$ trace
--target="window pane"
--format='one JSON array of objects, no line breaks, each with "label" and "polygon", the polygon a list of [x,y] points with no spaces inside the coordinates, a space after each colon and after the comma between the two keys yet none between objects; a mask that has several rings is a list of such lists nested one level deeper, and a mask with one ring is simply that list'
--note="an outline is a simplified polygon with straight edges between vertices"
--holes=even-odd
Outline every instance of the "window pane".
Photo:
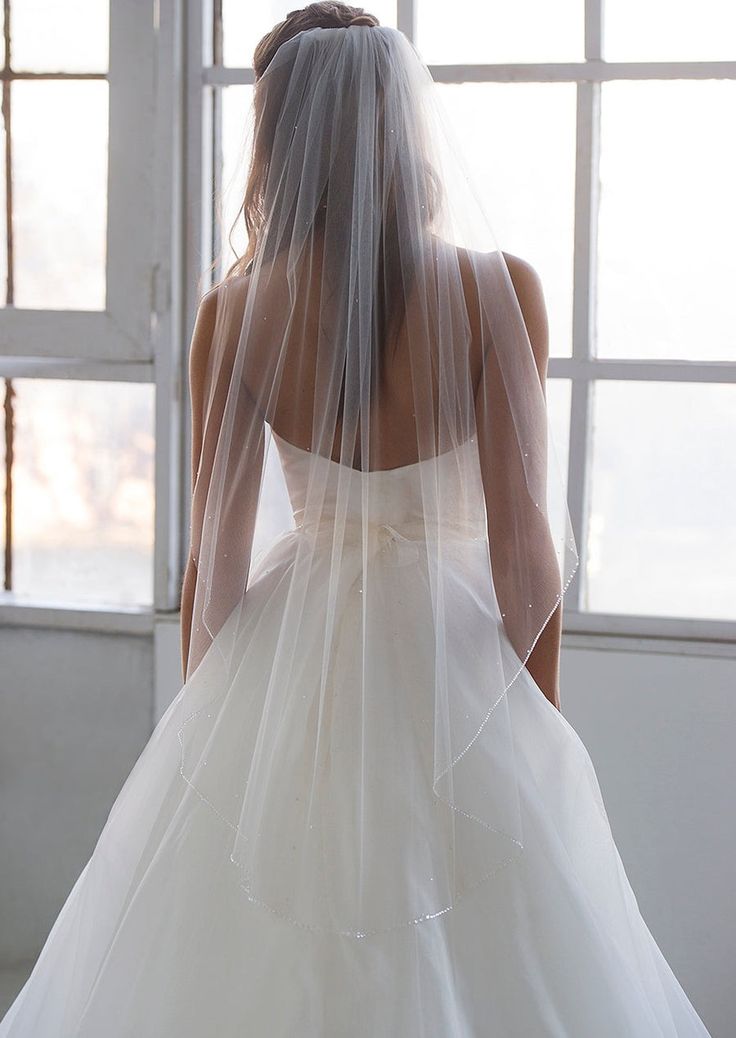
[{"label": "window pane", "polygon": [[569,445],[571,389],[570,379],[548,378],[547,383],[546,394],[551,430],[551,440],[548,451],[548,466],[553,476],[559,475],[562,481],[565,497],[557,502],[552,498],[547,501],[548,509],[554,509],[555,515],[550,511],[549,517],[553,527],[559,530],[566,519],[565,512],[568,482],[567,480]]},{"label": "window pane", "polygon": [[736,136],[724,130],[732,124],[736,103],[736,82],[714,81],[614,82],[602,86],[598,313],[597,320],[598,355],[620,357],[736,360],[736,253],[732,245],[736,236]]},{"label": "window pane", "polygon": [[[252,67],[254,50],[261,38],[265,35],[291,11],[301,6],[284,0],[265,0],[258,4],[249,4],[239,0],[223,0],[223,58],[225,66],[240,67]],[[376,16],[382,24],[396,26],[396,0],[377,0],[369,4],[363,5],[365,10]]]},{"label": "window pane", "polygon": [[571,355],[575,153],[575,84],[467,83],[435,86],[448,112],[460,146],[468,157],[472,173],[479,186],[488,217],[500,249],[528,260],[538,271],[543,283],[550,324],[550,352],[558,357]]},{"label": "window pane", "polygon": [[[215,272],[218,278],[223,276],[227,268],[245,251],[247,240],[242,215],[239,211],[243,201],[252,136],[252,98],[253,90],[252,86],[239,85],[222,88],[222,139],[221,143],[222,171],[221,203],[222,207],[221,226],[223,253],[220,268]],[[233,230],[233,223],[237,216],[237,224]]]},{"label": "window pane", "polygon": [[586,604],[590,610],[629,614],[736,619],[736,436],[736,385],[608,381],[594,383],[594,422],[591,508],[588,544]]},{"label": "window pane", "polygon": [[104,309],[107,199],[108,86],[106,81],[15,81],[12,87],[13,182],[13,221],[15,264],[15,306],[42,309]]},{"label": "window pane", "polygon": [[571,394],[571,383],[570,379],[554,378],[548,378],[546,384],[546,391],[547,407],[550,417],[551,433],[553,441],[549,453],[555,459],[567,494],[567,484],[569,445]]},{"label": "window pane", "polygon": [[148,604],[152,601],[153,572],[154,468],[154,386],[146,384],[16,379],[16,416],[13,515],[13,586],[17,596],[71,603]]},{"label": "window pane", "polygon": [[109,27],[109,3],[105,0],[66,0],[62,3],[45,0],[11,0],[11,43],[12,65],[15,70],[36,71],[105,72],[108,67]]},{"label": "window pane", "polygon": [[415,0],[417,15],[417,46],[425,61],[430,64],[533,62],[582,60],[584,55],[583,15],[584,7],[583,0],[558,0],[554,4],[544,0],[516,0],[515,4],[496,0],[456,0],[449,9],[445,0]]},{"label": "window pane", "polygon": [[603,4],[604,20],[604,58],[611,61],[647,60],[652,61],[679,60],[734,60],[736,34],[736,6],[732,0],[699,0],[696,8],[691,0],[617,0]]}]

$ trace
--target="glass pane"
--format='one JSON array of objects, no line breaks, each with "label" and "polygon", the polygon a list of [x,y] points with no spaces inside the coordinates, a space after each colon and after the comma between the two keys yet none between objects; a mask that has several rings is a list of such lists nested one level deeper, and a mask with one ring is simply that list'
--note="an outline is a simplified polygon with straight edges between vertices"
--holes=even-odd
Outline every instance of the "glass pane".
[{"label": "glass pane", "polygon": [[[283,0],[264,0],[257,4],[244,3],[243,0],[223,0],[223,58],[225,66],[240,67],[252,67],[254,50],[258,42],[292,11],[300,7],[292,2],[283,2]],[[378,0],[369,4],[352,6],[363,6],[365,10],[376,16],[381,24],[396,26],[396,0]]]},{"label": "glass pane", "polygon": [[[222,167],[221,208],[220,224],[224,254],[216,274],[218,278],[223,276],[227,268],[245,251],[247,240],[242,215],[239,211],[243,201],[252,137],[252,100],[253,90],[252,86],[239,85],[222,88],[222,138],[221,145]],[[232,226],[237,216],[237,225]]]},{"label": "glass pane", "polygon": [[101,310],[105,308],[108,123],[108,85],[106,81],[14,81],[12,87],[13,183],[13,218],[15,266],[15,306],[28,308]]},{"label": "glass pane", "polygon": [[523,257],[535,267],[542,278],[550,325],[550,353],[557,356],[571,355],[576,103],[574,84],[467,83],[435,86],[449,114],[459,144],[468,158],[472,175],[478,184],[495,237],[502,251]]},{"label": "glass pane", "polygon": [[614,613],[701,618],[736,619],[736,453],[736,385],[610,381],[595,383],[592,487],[586,582],[587,609]]},{"label": "glass pane", "polygon": [[736,33],[736,6],[732,0],[699,0],[696,9],[691,0],[617,0],[603,4],[604,20],[604,58],[609,61],[724,60],[734,60]]},{"label": "glass pane", "polygon": [[571,383],[570,379],[554,378],[548,378],[546,385],[546,396],[551,428],[552,442],[549,453],[550,457],[549,465],[556,463],[567,494],[570,421],[571,393]]},{"label": "glass pane", "polygon": [[554,527],[560,529],[566,518],[564,511],[566,503],[568,484],[567,476],[568,472],[571,390],[570,379],[548,378],[546,388],[547,407],[550,419],[551,439],[548,450],[548,466],[552,474],[560,476],[564,489],[565,499],[557,501],[548,500],[548,509],[553,509],[557,514],[550,513],[550,521]]},{"label": "glass pane", "polygon": [[154,511],[154,386],[148,384],[16,379],[16,417],[13,516],[13,586],[17,596],[71,603],[146,604],[152,603]]},{"label": "glass pane", "polygon": [[736,82],[710,80],[699,82],[674,81],[605,83],[602,88],[601,137],[601,179],[597,348],[599,356],[623,357],[736,360],[736,253],[732,247],[736,234],[736,136],[723,128],[731,125],[736,104]]},{"label": "glass pane", "polygon": [[556,0],[555,4],[544,0],[517,0],[513,3],[490,0],[456,0],[449,9],[446,0],[415,0],[417,15],[417,47],[426,63],[437,64],[578,61],[584,57],[584,0]]},{"label": "glass pane", "polygon": [[108,68],[109,30],[109,3],[105,0],[64,0],[63,4],[43,0],[11,0],[11,43],[12,65],[16,71],[33,71],[106,72]]}]

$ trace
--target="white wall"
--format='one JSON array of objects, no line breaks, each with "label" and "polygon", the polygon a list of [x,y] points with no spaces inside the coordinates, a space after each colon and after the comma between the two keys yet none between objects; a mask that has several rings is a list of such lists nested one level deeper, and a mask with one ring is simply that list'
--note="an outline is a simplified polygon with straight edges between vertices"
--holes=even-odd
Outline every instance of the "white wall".
[{"label": "white wall", "polygon": [[153,693],[152,641],[150,637],[28,628],[0,629],[0,933],[0,962],[13,963],[36,955],[76,877],[93,849],[113,801],[151,732]]},{"label": "white wall", "polygon": [[[567,646],[563,652],[561,682],[563,711],[583,740],[595,764],[613,833],[644,918],[678,979],[715,1038],[729,1038],[736,1033],[736,991],[733,984],[736,959],[736,829],[733,801],[735,770],[734,737],[736,733],[736,659],[684,656],[665,651],[589,650]],[[583,644],[582,637],[568,639]]]},{"label": "white wall", "polygon": [[[615,837],[645,919],[673,969],[715,1038],[728,1038],[736,1032],[736,991],[731,978],[736,955],[736,896],[732,893],[736,866],[736,837],[733,808],[736,659],[682,656],[672,651],[592,650],[582,636],[566,638],[562,664],[563,711],[583,739],[595,764]],[[33,958],[93,846],[115,797],[149,735],[153,721],[179,689],[178,632],[174,623],[157,629],[155,656],[151,637],[24,629],[0,630],[0,711],[0,964]]]}]

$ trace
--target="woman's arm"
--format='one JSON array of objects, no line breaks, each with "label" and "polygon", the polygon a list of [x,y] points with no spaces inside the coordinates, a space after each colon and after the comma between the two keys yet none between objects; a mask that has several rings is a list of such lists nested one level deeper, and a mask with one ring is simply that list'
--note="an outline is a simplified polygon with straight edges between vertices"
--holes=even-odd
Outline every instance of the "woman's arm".
[{"label": "woman's arm", "polygon": [[[494,584],[510,641],[523,660],[533,633],[524,612],[526,595],[519,585],[519,572],[522,568],[530,583],[529,594],[543,587],[551,605],[560,589],[559,567],[547,518],[528,497],[525,474],[518,448],[518,435],[503,386],[503,377],[491,348],[485,362],[497,367],[479,384],[483,391],[476,403],[481,468],[486,495]],[[504,253],[505,258],[527,329],[542,390],[545,395],[549,342],[548,318],[540,279],[533,267],[520,258]],[[562,625],[562,604],[561,600],[538,638],[525,665],[546,697],[560,709],[559,668]],[[522,553],[525,561],[524,568],[517,565]],[[537,420],[546,422],[546,415],[540,414]],[[505,494],[497,489],[509,488]]]},{"label": "woman's arm", "polygon": [[[514,257],[507,257],[509,268],[532,346],[542,388],[546,398],[546,383],[549,352],[549,324],[541,280],[532,266]],[[559,673],[562,627],[562,602],[561,600],[537,641],[525,665],[545,695],[560,710]],[[559,567],[548,527],[542,532],[547,544],[542,564],[550,567],[551,578],[559,580]]]},{"label": "woman's arm", "polygon": [[[191,346],[189,367],[192,408],[192,488],[190,545],[182,589],[181,616],[181,652],[184,678],[195,669],[232,610],[241,602],[247,582],[264,458],[264,419],[245,379],[245,360],[241,339],[248,278],[232,278],[211,290],[200,303]],[[199,623],[200,605],[195,599],[200,567],[207,566],[208,593],[207,624],[193,643],[192,627],[195,611]],[[209,544],[201,542],[214,478],[218,481],[215,523],[211,524]],[[256,348],[249,339],[249,354]]]},{"label": "woman's arm", "polygon": [[[191,485],[194,492],[201,461],[207,366],[214,333],[217,302],[216,288],[204,295],[200,302],[191,341],[188,364],[191,412]],[[182,675],[185,677],[191,637],[192,614],[197,573],[197,562],[201,532],[201,518],[192,506],[190,516],[190,539],[181,592],[181,641]]]},{"label": "woman's arm", "polygon": [[181,650],[182,680],[186,680],[187,663],[190,649],[192,616],[197,575],[196,565],[190,557],[186,562],[181,591],[181,604],[180,608],[181,622]]}]

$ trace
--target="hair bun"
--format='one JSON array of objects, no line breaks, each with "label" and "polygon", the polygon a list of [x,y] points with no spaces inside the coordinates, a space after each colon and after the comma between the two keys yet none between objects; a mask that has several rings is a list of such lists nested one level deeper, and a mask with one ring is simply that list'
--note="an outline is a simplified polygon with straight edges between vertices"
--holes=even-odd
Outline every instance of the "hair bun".
[{"label": "hair bun", "polygon": [[348,22],[348,27],[357,25],[361,26],[363,25],[371,27],[375,27],[378,23],[377,19],[372,15],[366,13],[362,14],[356,15]]}]

